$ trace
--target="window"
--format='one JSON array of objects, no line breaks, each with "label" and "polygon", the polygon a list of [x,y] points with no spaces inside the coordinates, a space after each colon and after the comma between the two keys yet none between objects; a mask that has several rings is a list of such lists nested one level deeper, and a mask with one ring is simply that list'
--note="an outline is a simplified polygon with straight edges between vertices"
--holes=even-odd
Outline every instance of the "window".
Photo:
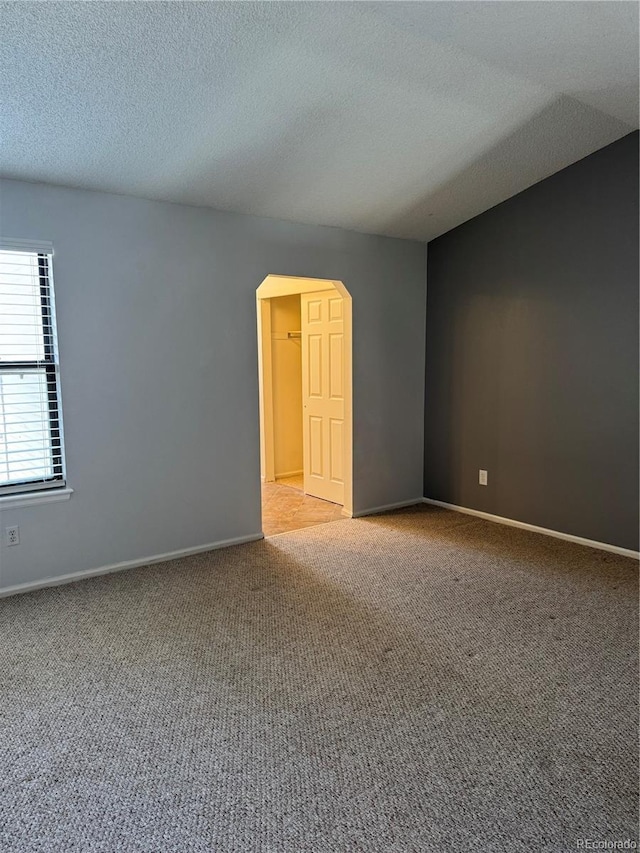
[{"label": "window", "polygon": [[0,247],[0,496],[65,486],[57,348],[52,280],[52,249],[20,248],[16,241],[16,248]]}]

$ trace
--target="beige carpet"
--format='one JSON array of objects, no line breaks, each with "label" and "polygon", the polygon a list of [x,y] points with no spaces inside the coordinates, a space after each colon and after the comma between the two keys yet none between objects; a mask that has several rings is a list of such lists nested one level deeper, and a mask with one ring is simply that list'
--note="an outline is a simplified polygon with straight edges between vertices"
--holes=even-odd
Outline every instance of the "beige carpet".
[{"label": "beige carpet", "polygon": [[327,524],[252,544],[0,601],[0,849],[5,853],[96,851],[280,853],[371,853],[576,851],[578,841],[636,840],[637,611],[636,565],[630,560],[436,509],[418,508],[379,517]]}]

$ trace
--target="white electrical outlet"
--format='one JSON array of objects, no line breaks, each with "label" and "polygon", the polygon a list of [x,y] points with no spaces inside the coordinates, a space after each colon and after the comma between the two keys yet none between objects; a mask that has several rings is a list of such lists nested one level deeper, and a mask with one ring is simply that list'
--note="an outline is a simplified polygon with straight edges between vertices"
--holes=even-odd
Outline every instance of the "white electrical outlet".
[{"label": "white electrical outlet", "polygon": [[5,534],[6,542],[7,546],[14,546],[20,543],[19,526],[14,526],[12,527],[7,527],[5,530]]},{"label": "white electrical outlet", "polygon": [[479,469],[479,484],[485,486],[489,485],[488,484],[488,472],[487,470]]}]

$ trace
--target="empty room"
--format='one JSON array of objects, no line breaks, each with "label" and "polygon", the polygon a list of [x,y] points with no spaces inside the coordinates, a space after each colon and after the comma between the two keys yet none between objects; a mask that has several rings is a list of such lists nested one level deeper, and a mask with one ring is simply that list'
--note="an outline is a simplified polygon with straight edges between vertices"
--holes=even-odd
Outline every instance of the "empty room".
[{"label": "empty room", "polygon": [[15,853],[562,853],[577,850],[632,850],[638,848],[639,268],[639,4],[550,0],[129,2],[0,2],[0,852]]}]

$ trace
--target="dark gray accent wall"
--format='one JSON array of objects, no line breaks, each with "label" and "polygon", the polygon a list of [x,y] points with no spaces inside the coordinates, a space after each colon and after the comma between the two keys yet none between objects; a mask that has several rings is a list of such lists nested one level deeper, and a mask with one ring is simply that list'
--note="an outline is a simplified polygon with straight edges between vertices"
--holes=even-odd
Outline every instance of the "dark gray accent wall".
[{"label": "dark gray accent wall", "polygon": [[[429,243],[428,251],[424,493],[427,497],[634,550],[638,549],[639,498],[638,367],[638,136],[636,131]],[[488,469],[488,487],[478,485],[478,469]]]}]

